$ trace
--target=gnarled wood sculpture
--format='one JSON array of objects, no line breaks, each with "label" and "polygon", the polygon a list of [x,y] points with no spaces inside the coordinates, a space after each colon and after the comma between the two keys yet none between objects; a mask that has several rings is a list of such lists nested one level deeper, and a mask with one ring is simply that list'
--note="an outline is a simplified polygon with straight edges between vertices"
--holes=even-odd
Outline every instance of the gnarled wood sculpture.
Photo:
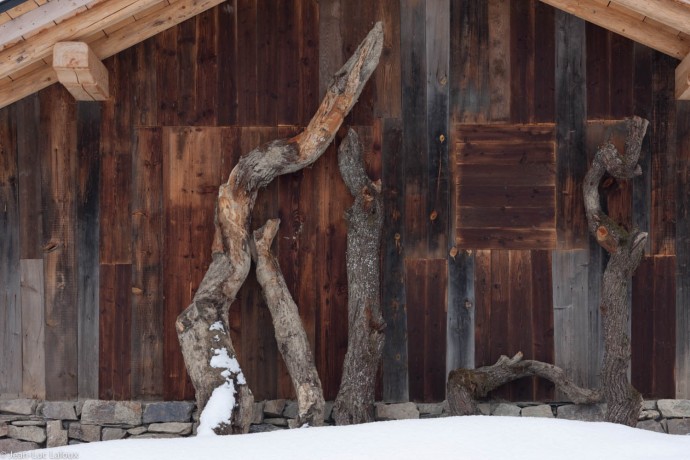
[{"label": "gnarled wood sculpture", "polygon": [[338,159],[341,174],[350,192],[356,199],[346,214],[348,229],[346,261],[348,281],[348,347],[345,358],[340,388],[333,409],[333,417],[337,425],[365,423],[374,420],[375,381],[383,347],[385,323],[382,316],[380,299],[379,262],[381,233],[383,222],[383,205],[380,182],[372,182],[364,169],[363,150],[355,131],[350,130],[340,147]]},{"label": "gnarled wood sculpture", "polygon": [[521,352],[510,358],[503,356],[494,365],[475,369],[456,369],[450,373],[447,385],[448,400],[451,411],[454,415],[478,414],[476,399],[483,397],[490,391],[506,383],[525,376],[538,376],[550,380],[575,403],[588,404],[603,401],[607,403],[606,421],[633,426],[637,424],[642,398],[628,381],[627,370],[630,359],[630,343],[627,333],[628,316],[627,295],[629,282],[643,255],[647,234],[636,229],[630,232],[615,222],[601,210],[598,187],[606,171],[617,179],[630,179],[642,173],[638,162],[642,143],[648,124],[647,120],[635,117],[627,120],[627,138],[623,155],[609,141],[600,146],[585,177],[583,191],[588,227],[594,238],[611,256],[604,273],[601,304],[600,306],[604,325],[604,359],[601,378],[602,387],[599,391],[580,388],[567,379],[563,370],[550,364],[528,360],[523,361]]},{"label": "gnarled wood sculpture", "polygon": [[[377,23],[344,66],[336,73],[318,110],[304,131],[292,138],[272,141],[244,155],[233,169],[227,182],[219,188],[215,222],[216,230],[213,247],[213,260],[189,306],[178,316],[176,327],[186,366],[195,389],[198,408],[202,411],[198,433],[226,434],[247,432],[252,415],[253,397],[235,357],[235,352],[229,335],[228,309],[245,280],[251,266],[250,245],[250,228],[251,214],[259,189],[270,183],[276,176],[297,171],[317,160],[331,142],[344,119],[356,102],[364,86],[378,64],[383,42],[383,25]],[[207,404],[214,410],[206,410]]]}]

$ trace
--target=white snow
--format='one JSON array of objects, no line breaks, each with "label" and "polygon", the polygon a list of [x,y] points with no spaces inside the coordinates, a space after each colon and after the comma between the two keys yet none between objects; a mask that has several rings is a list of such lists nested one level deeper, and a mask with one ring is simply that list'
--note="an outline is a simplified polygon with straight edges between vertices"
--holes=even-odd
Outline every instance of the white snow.
[{"label": "white snow", "polygon": [[209,331],[213,331],[216,330],[224,333],[225,331],[223,324],[219,321],[218,321],[214,323],[209,327]]},{"label": "white snow", "polygon": [[[678,436],[656,433],[612,424],[549,419],[487,416],[474,416],[375,423],[345,427],[324,427],[245,435],[205,437],[155,440],[151,439],[108,441],[35,451],[39,458],[77,458],[81,460],[187,460],[192,459],[209,460],[233,458],[241,459],[280,460],[326,459],[333,460],[368,459],[414,460],[432,458],[442,459],[521,460],[598,460],[690,459],[690,436]],[[29,453],[20,458],[32,458]]]},{"label": "white snow", "polygon": [[197,432],[199,436],[215,436],[213,429],[219,426],[223,423],[230,424],[230,419],[233,408],[235,404],[235,389],[232,380],[226,378],[226,382],[219,387],[215,388],[204,409],[200,416],[200,423]]}]

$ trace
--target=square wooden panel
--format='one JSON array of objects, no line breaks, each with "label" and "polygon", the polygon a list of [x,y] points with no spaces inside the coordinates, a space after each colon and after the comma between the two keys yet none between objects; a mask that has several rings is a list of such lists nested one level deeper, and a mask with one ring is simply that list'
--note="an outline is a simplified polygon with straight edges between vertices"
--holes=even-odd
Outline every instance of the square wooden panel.
[{"label": "square wooden panel", "polygon": [[460,248],[481,249],[550,249],[556,247],[555,196],[556,173],[555,156],[555,132],[553,124],[537,124],[533,125],[457,125],[454,135],[456,207],[455,211],[456,227],[456,243]]}]

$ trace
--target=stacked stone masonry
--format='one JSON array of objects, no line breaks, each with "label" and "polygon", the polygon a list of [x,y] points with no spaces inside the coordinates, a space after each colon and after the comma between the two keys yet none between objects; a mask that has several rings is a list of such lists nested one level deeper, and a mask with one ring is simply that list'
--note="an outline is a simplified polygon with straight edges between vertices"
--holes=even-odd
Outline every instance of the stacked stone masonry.
[{"label": "stacked stone masonry", "polygon": [[[57,447],[78,443],[128,439],[185,437],[195,434],[198,418],[194,402],[145,402],[92,400],[73,402],[42,401],[31,399],[0,400],[0,453],[18,452],[49,447]],[[564,403],[551,404],[488,402],[479,404],[482,414],[500,416],[542,417],[589,421],[604,421],[605,405],[576,405]],[[637,427],[646,430],[678,435],[690,435],[690,400],[660,400],[644,402]],[[269,400],[255,403],[253,422],[249,433],[273,431],[296,427],[297,403],[289,400]],[[432,404],[412,403],[376,404],[375,415],[377,421],[442,417],[449,416],[449,405],[445,402]],[[326,424],[332,425],[332,405],[330,401],[326,406]]]}]

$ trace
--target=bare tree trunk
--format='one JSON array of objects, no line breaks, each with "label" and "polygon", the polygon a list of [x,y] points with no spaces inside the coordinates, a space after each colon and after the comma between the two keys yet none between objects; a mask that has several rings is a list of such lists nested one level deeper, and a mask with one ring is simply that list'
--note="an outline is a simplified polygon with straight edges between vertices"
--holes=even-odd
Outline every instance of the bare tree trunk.
[{"label": "bare tree trunk", "polygon": [[577,404],[590,404],[598,402],[603,398],[599,391],[581,388],[568,379],[563,370],[553,365],[533,360],[522,360],[523,355],[519,352],[512,359],[502,355],[494,365],[482,367],[477,369],[457,369],[450,372],[447,387],[447,394],[451,415],[471,415],[480,414],[475,400],[484,397],[491,391],[507,383],[520,378],[531,376],[538,376],[549,380],[555,384],[557,388]]},{"label": "bare tree trunk", "polygon": [[297,306],[289,292],[277,260],[271,252],[271,244],[278,230],[280,220],[271,218],[264,226],[254,232],[254,242],[256,251],[253,255],[256,265],[257,279],[261,286],[269,309],[271,313],[278,347],[285,362],[297,395],[298,405],[298,426],[319,426],[323,424],[325,403],[322,388],[306,333],[303,327]]},{"label": "bare tree trunk", "polygon": [[334,405],[333,416],[337,426],[374,421],[375,382],[384,342],[385,323],[381,313],[379,282],[379,260],[381,231],[383,222],[381,188],[380,183],[373,183],[365,172],[362,147],[355,132],[351,128],[339,149],[339,166],[341,174],[355,201],[346,214],[348,225],[347,252],[346,258],[348,281],[348,348],[346,353],[340,389]]},{"label": "bare tree trunk", "polygon": [[349,60],[335,75],[318,110],[305,130],[291,139],[272,141],[242,156],[230,175],[228,181],[219,188],[216,212],[216,234],[213,247],[213,261],[190,305],[178,317],[176,324],[178,336],[188,372],[196,391],[197,406],[202,412],[198,433],[225,434],[247,432],[250,423],[253,398],[238,364],[228,331],[228,309],[249,272],[251,263],[249,234],[252,209],[259,189],[269,184],[276,176],[297,171],[315,162],[332,141],[342,122],[356,102],[365,84],[378,64],[383,42],[383,28],[381,23],[377,23]]},{"label": "bare tree trunk", "polygon": [[585,178],[583,190],[589,229],[599,244],[610,253],[611,257],[604,274],[602,291],[601,310],[604,326],[604,360],[602,372],[602,385],[607,406],[606,421],[634,426],[637,422],[642,400],[641,396],[628,381],[627,370],[630,359],[630,342],[627,332],[628,317],[627,294],[629,282],[643,255],[647,234],[636,229],[629,232],[615,222],[601,210],[598,185],[606,171],[617,179],[629,179],[643,174],[638,163],[642,143],[649,121],[637,117],[627,120],[628,133],[624,154],[619,153],[613,145],[608,142],[599,147],[592,164]]}]

